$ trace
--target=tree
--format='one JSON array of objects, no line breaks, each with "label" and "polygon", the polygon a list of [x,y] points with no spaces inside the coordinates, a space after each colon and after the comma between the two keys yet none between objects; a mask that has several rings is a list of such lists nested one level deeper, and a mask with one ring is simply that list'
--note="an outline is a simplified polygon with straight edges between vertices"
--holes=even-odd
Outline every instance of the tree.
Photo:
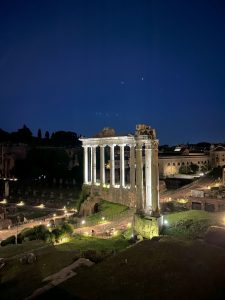
[{"label": "tree", "polygon": [[49,131],[47,131],[46,130],[45,135],[46,140],[49,140],[50,134],[49,136]]},{"label": "tree", "polygon": [[38,130],[38,139],[42,139],[42,133],[40,127]]},{"label": "tree", "polygon": [[10,134],[7,132],[1,129],[0,130],[0,142],[5,142],[9,140]]},{"label": "tree", "polygon": [[55,146],[69,146],[73,147],[80,144],[80,142],[76,133],[75,132],[67,131],[58,131],[54,133],[53,133],[51,137],[51,143]]},{"label": "tree", "polygon": [[12,132],[11,135],[11,139],[13,142],[30,143],[32,140],[32,133],[30,129],[29,129],[25,124],[22,128],[17,130],[17,132]]},{"label": "tree", "polygon": [[191,163],[190,168],[191,173],[197,174],[196,173],[198,172],[199,168],[200,167],[196,164]]}]

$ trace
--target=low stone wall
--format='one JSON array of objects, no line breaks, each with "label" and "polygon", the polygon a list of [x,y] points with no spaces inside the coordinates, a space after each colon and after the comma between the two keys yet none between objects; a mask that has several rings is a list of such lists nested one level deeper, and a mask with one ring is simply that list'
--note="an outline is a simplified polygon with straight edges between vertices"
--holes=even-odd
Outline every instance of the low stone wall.
[{"label": "low stone wall", "polygon": [[162,216],[157,218],[155,217],[143,217],[139,215],[135,214],[134,217],[134,227],[135,231],[143,237],[146,238],[150,239],[156,236],[159,236],[163,223],[163,218]]}]

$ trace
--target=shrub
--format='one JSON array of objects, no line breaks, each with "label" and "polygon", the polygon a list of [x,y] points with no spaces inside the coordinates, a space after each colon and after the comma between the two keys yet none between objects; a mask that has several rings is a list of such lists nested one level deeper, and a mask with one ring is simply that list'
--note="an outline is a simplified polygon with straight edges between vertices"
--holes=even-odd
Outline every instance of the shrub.
[{"label": "shrub", "polygon": [[161,206],[161,211],[164,212],[176,212],[188,210],[187,209],[186,203],[182,203],[175,201],[170,201],[168,202],[162,203]]},{"label": "shrub", "polygon": [[207,219],[203,219],[195,220],[191,219],[188,219],[184,220],[179,220],[169,225],[163,227],[163,234],[166,234],[178,236],[182,236],[193,239],[198,238],[203,238],[207,230],[211,224],[211,221]]},{"label": "shrub", "polygon": [[12,236],[11,236],[1,242],[1,246],[5,246],[11,244],[15,244],[16,238],[14,235]]},{"label": "shrub", "polygon": [[38,225],[40,226],[35,226],[34,228],[34,232],[37,240],[44,240],[45,238],[45,234],[48,233],[49,233],[49,232],[48,228],[44,225]]},{"label": "shrub", "polygon": [[20,236],[21,234],[21,239],[24,240],[26,238],[30,239],[29,238],[30,236],[35,234],[35,232],[34,228],[25,228],[21,231]]},{"label": "shrub", "polygon": [[89,249],[91,250],[86,250],[82,252],[82,256],[87,259],[88,259],[93,262],[97,263],[102,261],[104,258],[103,256],[99,254],[96,250],[93,250]]},{"label": "shrub", "polygon": [[55,228],[52,232],[52,233],[54,237],[52,237],[52,242],[54,238],[55,242],[58,242],[56,243],[60,242],[60,241],[65,235],[65,233],[59,228]]},{"label": "shrub", "polygon": [[62,223],[64,224],[61,226],[61,231],[65,234],[72,235],[73,233],[73,228],[70,224],[66,223]]}]

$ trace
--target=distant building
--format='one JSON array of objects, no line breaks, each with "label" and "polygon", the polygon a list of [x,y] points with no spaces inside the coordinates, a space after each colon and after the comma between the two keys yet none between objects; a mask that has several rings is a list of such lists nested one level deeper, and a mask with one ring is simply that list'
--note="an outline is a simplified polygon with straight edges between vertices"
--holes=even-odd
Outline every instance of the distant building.
[{"label": "distant building", "polygon": [[216,167],[220,166],[221,167],[225,166],[225,147],[220,145],[216,146],[216,148],[213,144],[210,149],[210,153],[211,163],[212,167]]}]

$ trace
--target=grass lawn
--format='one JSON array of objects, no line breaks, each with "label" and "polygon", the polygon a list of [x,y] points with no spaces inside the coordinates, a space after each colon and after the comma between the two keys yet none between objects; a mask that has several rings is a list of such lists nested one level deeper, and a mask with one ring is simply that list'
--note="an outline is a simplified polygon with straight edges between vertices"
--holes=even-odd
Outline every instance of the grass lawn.
[{"label": "grass lawn", "polygon": [[[64,267],[70,264],[81,255],[81,252],[85,250],[95,250],[100,253],[110,251],[117,251],[125,248],[129,243],[121,237],[117,237],[105,240],[94,237],[84,237],[78,236],[71,239],[71,242],[55,246],[45,244],[39,241],[26,242],[21,245],[13,245],[2,247],[0,249],[0,257],[5,257],[12,258],[6,264],[6,265],[0,272],[0,290],[1,300],[8,299],[22,299],[32,293],[36,289],[42,285],[42,279],[60,270]],[[37,262],[31,265],[22,265],[19,261],[19,255],[13,259],[12,256],[29,251],[35,253],[37,256]]]},{"label": "grass lawn", "polygon": [[40,297],[40,299],[53,299],[60,295],[64,300],[68,299],[97,300],[105,299],[109,300],[114,299],[149,299],[153,300],[164,299],[168,300],[181,299],[186,300],[225,299],[225,278],[223,275],[225,272],[225,250],[199,241],[186,241],[164,236],[160,241],[154,241],[146,240],[115,255],[89,269],[81,269],[76,277],[74,277]]},{"label": "grass lawn", "polygon": [[70,243],[66,243],[56,246],[56,248],[60,251],[71,251],[75,249],[78,251],[83,251],[88,249],[92,249],[98,252],[105,251],[118,251],[123,249],[127,247],[128,245],[128,241],[122,237],[121,236],[109,238],[110,239],[104,239],[93,237],[87,237],[78,235],[77,237],[71,239]]},{"label": "grass lawn", "polygon": [[126,206],[119,204],[106,201],[102,200],[100,203],[99,212],[96,213],[85,218],[86,222],[87,222],[87,226],[91,224],[91,225],[103,222],[102,217],[104,217],[106,221],[107,220],[113,220],[121,217],[127,215],[128,217],[128,215],[133,213],[133,210]]},{"label": "grass lawn", "polygon": [[188,211],[168,214],[164,216],[164,224],[163,234],[178,236],[185,238],[200,238],[204,237],[204,234],[209,226],[214,225],[225,226],[225,212],[213,213],[208,212],[199,210],[190,210]]},{"label": "grass lawn", "polygon": [[23,244],[13,245],[9,245],[4,247],[0,247],[0,257],[5,258],[10,258],[14,256],[28,251],[32,251],[33,249],[37,249],[39,248],[48,246],[47,244],[42,241],[37,240],[37,241],[24,242]]}]

